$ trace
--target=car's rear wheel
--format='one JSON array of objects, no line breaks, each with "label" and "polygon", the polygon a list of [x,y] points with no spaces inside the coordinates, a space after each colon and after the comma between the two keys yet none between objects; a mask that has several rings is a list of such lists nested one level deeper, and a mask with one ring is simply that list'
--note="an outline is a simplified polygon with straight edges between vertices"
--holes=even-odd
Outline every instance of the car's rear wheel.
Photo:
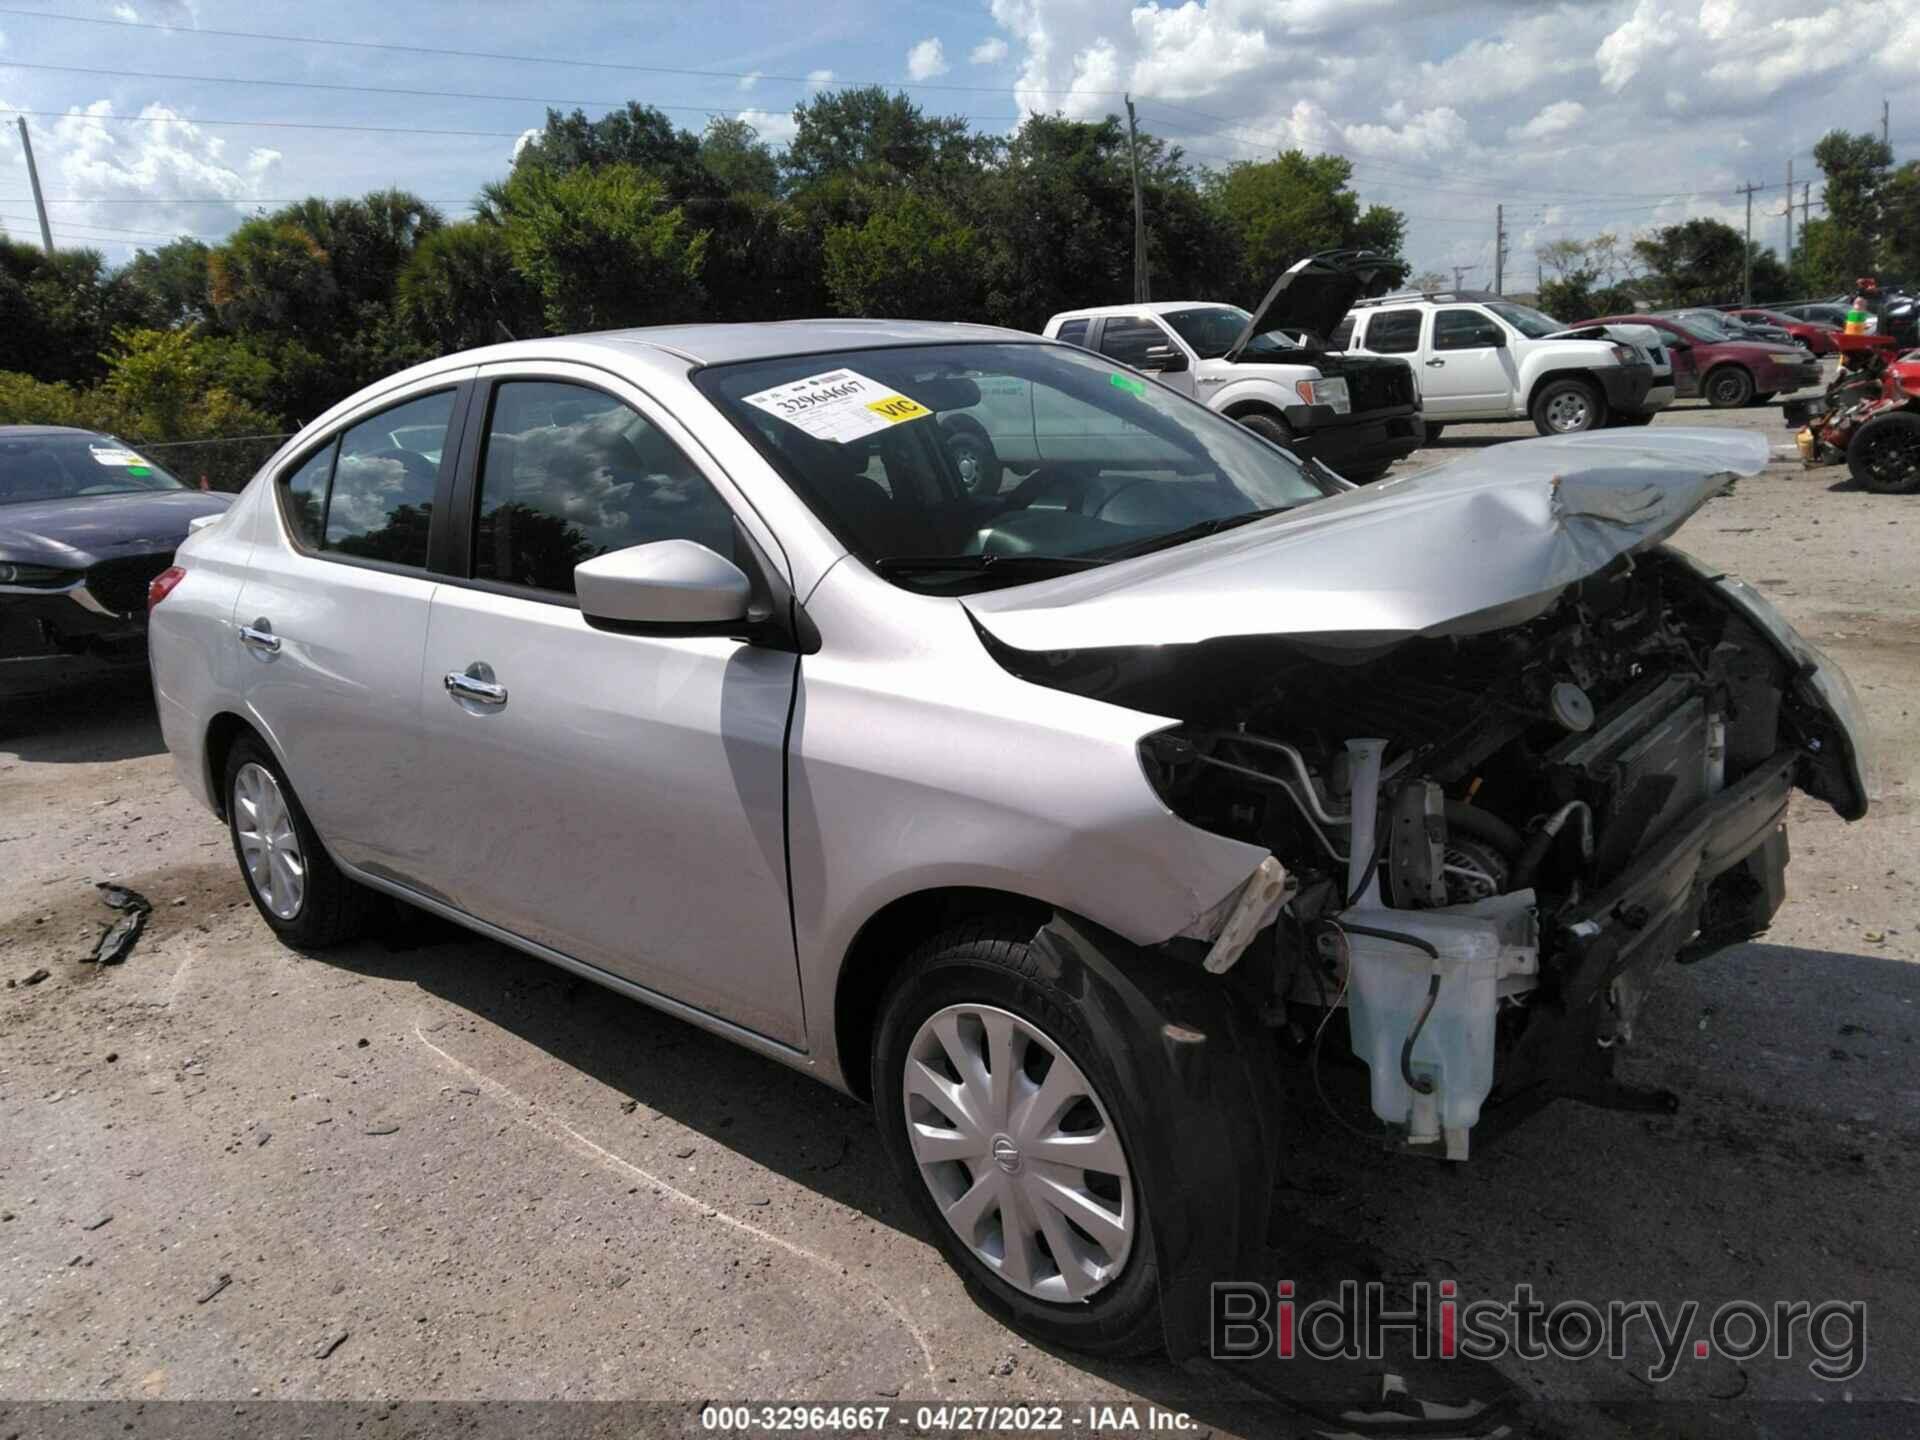
[{"label": "car's rear wheel", "polygon": [[934,938],[911,957],[884,998],[871,1078],[882,1142],[936,1242],[984,1305],[1009,1323],[1047,1342],[1097,1354],[1130,1355],[1150,1352],[1162,1345],[1154,1251],[1148,1219],[1153,1198],[1130,1162],[1118,1071],[1151,1036],[1123,1034],[1027,963],[1031,925],[1010,919],[972,924]]},{"label": "car's rear wheel", "polygon": [[1870,492],[1886,494],[1910,494],[1920,490],[1920,415],[1909,411],[1897,411],[1872,418],[1856,432],[1848,446],[1847,459],[1852,477]]},{"label": "car's rear wheel", "polygon": [[352,938],[363,931],[374,897],[341,874],[327,854],[280,764],[260,741],[245,737],[232,746],[224,777],[224,798],[234,850],[250,895],[263,919],[288,945],[304,949],[323,948]]},{"label": "car's rear wheel", "polygon": [[1703,394],[1713,408],[1738,408],[1747,404],[1755,389],[1753,378],[1748,371],[1738,365],[1725,365],[1709,373],[1703,385]]},{"label": "car's rear wheel", "polygon": [[1538,432],[1544,436],[1575,434],[1600,428],[1607,423],[1607,408],[1604,396],[1591,382],[1575,378],[1565,378],[1548,382],[1535,397],[1531,416]]}]

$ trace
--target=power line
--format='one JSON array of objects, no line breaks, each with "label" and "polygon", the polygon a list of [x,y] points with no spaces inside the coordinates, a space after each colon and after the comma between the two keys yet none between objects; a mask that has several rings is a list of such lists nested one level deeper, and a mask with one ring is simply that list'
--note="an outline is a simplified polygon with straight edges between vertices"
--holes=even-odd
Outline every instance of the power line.
[{"label": "power line", "polygon": [[[120,80],[137,79],[201,84],[240,85],[338,92],[523,104],[589,106],[619,109],[630,102],[625,100],[497,94],[481,92],[459,92],[410,87],[395,87],[249,77],[150,72],[102,67],[85,67],[0,59],[0,68],[107,76]],[[741,106],[715,107],[680,105],[657,105],[650,108],[727,116],[737,113]],[[971,115],[958,117],[969,121],[990,120],[1019,120],[1022,114],[1005,115]]]},{"label": "power line", "polygon": [[524,130],[495,131],[464,129],[440,129],[411,126],[383,126],[266,120],[209,119],[172,114],[162,115],[100,115],[74,111],[16,110],[4,109],[0,113],[41,118],[127,123],[177,124],[195,126],[220,126],[404,134],[485,138],[517,139]]}]

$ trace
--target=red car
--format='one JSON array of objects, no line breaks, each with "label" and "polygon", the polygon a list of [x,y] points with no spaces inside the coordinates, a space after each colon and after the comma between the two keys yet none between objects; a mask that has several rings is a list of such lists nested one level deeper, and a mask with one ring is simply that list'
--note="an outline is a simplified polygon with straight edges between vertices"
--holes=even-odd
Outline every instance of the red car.
[{"label": "red car", "polygon": [[1775,395],[1820,386],[1825,382],[1820,362],[1797,344],[1729,340],[1696,323],[1658,315],[1624,314],[1581,321],[1580,325],[1633,324],[1649,326],[1661,331],[1673,356],[1675,388],[1679,398],[1704,397],[1714,408],[1730,408],[1769,402]]},{"label": "red car", "polygon": [[1838,332],[1834,327],[1823,323],[1796,318],[1776,311],[1758,308],[1731,309],[1723,312],[1737,319],[1773,326],[1785,331],[1817,357],[1836,352],[1834,337]]}]

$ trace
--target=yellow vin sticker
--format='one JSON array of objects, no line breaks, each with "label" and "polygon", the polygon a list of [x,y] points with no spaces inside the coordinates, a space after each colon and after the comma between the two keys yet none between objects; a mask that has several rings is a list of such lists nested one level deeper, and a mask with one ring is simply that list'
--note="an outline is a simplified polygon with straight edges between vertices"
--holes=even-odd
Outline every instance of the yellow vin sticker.
[{"label": "yellow vin sticker", "polygon": [[910,398],[897,394],[893,394],[882,399],[869,401],[865,407],[893,423],[898,423],[923,417],[931,413],[928,409]]}]

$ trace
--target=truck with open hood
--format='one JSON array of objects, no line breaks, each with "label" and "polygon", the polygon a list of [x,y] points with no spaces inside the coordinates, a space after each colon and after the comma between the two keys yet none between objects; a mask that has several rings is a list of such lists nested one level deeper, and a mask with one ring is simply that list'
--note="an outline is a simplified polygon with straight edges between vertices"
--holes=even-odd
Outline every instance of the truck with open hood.
[{"label": "truck with open hood", "polygon": [[1317,459],[1354,483],[1375,480],[1425,442],[1421,400],[1412,370],[1402,361],[1342,353],[1326,339],[1353,305],[1401,281],[1404,265],[1374,252],[1344,249],[1308,256],[1281,273],[1253,312],[1225,303],[1187,300],[1098,307],[1058,313],[1049,320],[1043,333],[1129,364],[1305,458]]}]

